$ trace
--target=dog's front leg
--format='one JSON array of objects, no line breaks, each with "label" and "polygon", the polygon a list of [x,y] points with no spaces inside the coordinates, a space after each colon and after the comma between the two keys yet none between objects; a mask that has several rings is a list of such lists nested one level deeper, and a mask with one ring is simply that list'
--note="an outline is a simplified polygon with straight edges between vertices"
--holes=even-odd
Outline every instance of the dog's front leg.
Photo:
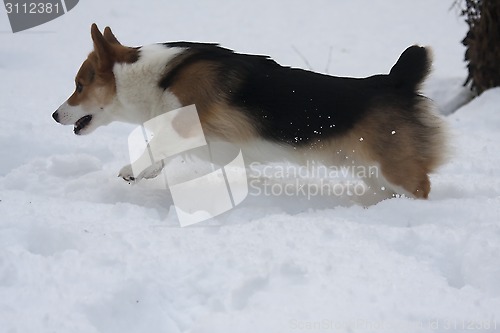
[{"label": "dog's front leg", "polygon": [[[129,148],[131,151],[140,151],[140,156],[130,165],[125,167],[120,171],[119,176],[128,181],[137,181],[144,178],[153,178],[159,175],[165,164],[165,159],[201,146],[206,146],[207,144],[196,108],[193,104],[179,109],[167,112],[148,121],[143,126],[136,129],[129,137]],[[143,142],[147,142],[146,146]]]}]

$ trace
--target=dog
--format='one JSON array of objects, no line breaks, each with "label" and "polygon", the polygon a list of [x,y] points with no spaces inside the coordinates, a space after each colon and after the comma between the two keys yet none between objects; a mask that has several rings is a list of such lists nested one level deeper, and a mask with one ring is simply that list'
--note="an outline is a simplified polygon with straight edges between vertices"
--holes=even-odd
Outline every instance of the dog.
[{"label": "dog", "polygon": [[[94,23],[90,28],[94,49],[83,63],[75,78],[75,91],[52,115],[57,122],[66,125],[74,125],[74,134],[79,135],[89,134],[98,127],[115,121],[142,124],[159,115],[189,105],[195,104],[204,134],[208,137],[250,147],[255,142],[266,142],[274,146],[286,156],[294,156],[298,159],[317,159],[328,165],[374,165],[380,168],[381,173],[377,179],[364,179],[369,187],[386,189],[387,198],[397,193],[416,198],[428,198],[431,186],[428,174],[444,163],[446,152],[446,137],[445,122],[435,113],[432,101],[420,94],[419,90],[430,71],[432,56],[429,48],[413,45],[404,51],[388,74],[381,74],[363,78],[337,77],[280,65],[267,56],[236,53],[217,44],[185,42],[170,42],[138,47],[123,46],[108,26],[101,32]],[[141,175],[134,175],[130,166],[122,168],[120,176],[126,180],[133,181],[156,176],[161,170],[161,164]]]}]

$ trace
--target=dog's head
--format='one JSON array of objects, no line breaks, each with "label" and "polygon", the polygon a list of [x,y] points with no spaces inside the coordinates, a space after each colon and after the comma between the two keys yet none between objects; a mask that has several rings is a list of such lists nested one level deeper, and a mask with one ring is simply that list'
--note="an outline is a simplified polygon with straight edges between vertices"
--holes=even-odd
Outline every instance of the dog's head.
[{"label": "dog's head", "polygon": [[112,112],[116,106],[116,83],[113,69],[116,63],[132,63],[137,61],[138,55],[137,48],[128,47],[121,45],[109,27],[105,27],[103,35],[99,30],[96,24],[92,24],[91,29],[91,34],[94,46],[94,49],[80,67],[75,79],[75,91],[52,115],[57,122],[66,125],[74,125],[74,133],[78,135],[88,134],[100,126],[108,124],[112,121]]}]

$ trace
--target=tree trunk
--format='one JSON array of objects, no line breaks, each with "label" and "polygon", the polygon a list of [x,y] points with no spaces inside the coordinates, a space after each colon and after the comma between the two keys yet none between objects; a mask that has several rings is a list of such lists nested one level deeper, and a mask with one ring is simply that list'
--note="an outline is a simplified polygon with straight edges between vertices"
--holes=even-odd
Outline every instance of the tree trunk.
[{"label": "tree trunk", "polygon": [[464,85],[470,84],[471,89],[479,95],[484,91],[493,87],[500,86],[500,0],[466,0],[466,8],[462,11],[462,15],[466,16],[466,21],[469,26],[469,30],[462,43],[466,46],[465,59],[468,63],[468,76]]}]

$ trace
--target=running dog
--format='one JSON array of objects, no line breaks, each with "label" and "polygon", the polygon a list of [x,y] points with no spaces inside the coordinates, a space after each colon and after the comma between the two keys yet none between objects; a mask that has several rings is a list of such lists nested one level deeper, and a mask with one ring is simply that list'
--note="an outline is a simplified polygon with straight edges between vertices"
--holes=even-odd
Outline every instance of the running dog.
[{"label": "running dog", "polygon": [[[396,193],[418,198],[427,198],[431,188],[429,174],[444,162],[446,150],[445,124],[434,112],[432,102],[418,92],[429,73],[431,64],[430,49],[414,45],[404,51],[389,73],[362,78],[337,77],[279,65],[267,56],[240,54],[214,44],[183,42],[170,42],[138,47],[123,46],[107,26],[102,33],[94,23],[90,29],[94,47],[76,75],[74,93],[52,114],[55,120],[64,125],[74,125],[74,133],[78,135],[89,134],[98,127],[118,120],[140,125],[157,116],[182,107],[195,104],[205,137],[247,146],[266,141],[288,157],[295,156],[297,160],[315,159],[327,165],[377,165],[381,172],[377,179],[365,179],[369,187],[386,188],[388,198]],[[139,175],[134,175],[130,166],[122,169],[120,176],[129,181],[156,176],[159,172],[158,168]]]}]

